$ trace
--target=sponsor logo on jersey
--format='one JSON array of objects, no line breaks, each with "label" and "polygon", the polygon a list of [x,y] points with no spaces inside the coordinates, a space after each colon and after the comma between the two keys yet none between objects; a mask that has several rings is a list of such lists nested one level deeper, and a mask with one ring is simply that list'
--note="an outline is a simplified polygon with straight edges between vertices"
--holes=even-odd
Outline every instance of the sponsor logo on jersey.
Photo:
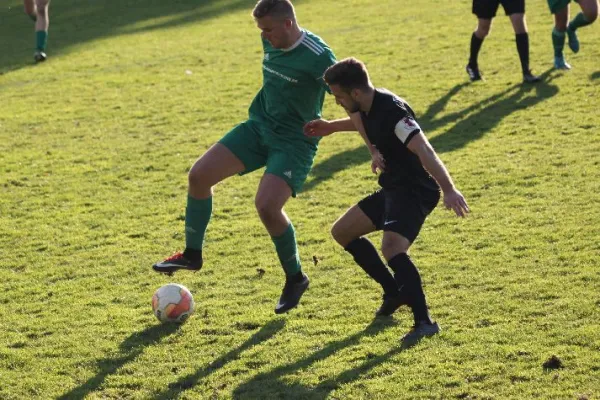
[{"label": "sponsor logo on jersey", "polygon": [[292,177],[292,171],[290,170],[286,171],[284,171],[283,174],[289,179],[293,178]]},{"label": "sponsor logo on jersey", "polygon": [[263,69],[289,82],[294,83],[298,83],[298,80],[287,76],[266,66],[264,65],[263,64]]}]

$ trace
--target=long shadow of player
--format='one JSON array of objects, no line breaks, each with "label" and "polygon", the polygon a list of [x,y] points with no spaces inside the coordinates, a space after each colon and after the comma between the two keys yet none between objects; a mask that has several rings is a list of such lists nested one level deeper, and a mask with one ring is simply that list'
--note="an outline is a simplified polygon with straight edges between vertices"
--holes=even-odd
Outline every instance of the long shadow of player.
[{"label": "long shadow of player", "polygon": [[384,362],[403,350],[399,345],[384,354],[379,356],[367,356],[365,361],[360,366],[344,372],[334,377],[322,380],[316,387],[309,387],[295,383],[286,382],[284,378],[332,356],[337,352],[345,348],[358,344],[363,337],[374,336],[387,328],[396,324],[394,320],[380,320],[376,319],[363,331],[358,332],[343,339],[330,343],[322,349],[305,358],[293,363],[281,366],[267,372],[259,374],[236,388],[233,394],[233,399],[264,398],[281,398],[286,399],[290,398],[307,399],[326,399],[330,392],[341,386],[357,379],[362,375],[376,366]]},{"label": "long shadow of player", "polygon": [[157,344],[164,338],[174,333],[180,327],[175,324],[160,324],[147,328],[143,331],[134,333],[122,342],[119,347],[121,356],[114,358],[105,358],[97,361],[98,367],[100,371],[93,377],[89,379],[84,383],[61,396],[58,399],[62,400],[83,399],[90,393],[96,390],[100,387],[107,377],[113,374],[122,367],[136,358],[148,347]]},{"label": "long shadow of player", "polygon": [[[443,133],[430,140],[433,146],[438,153],[456,150],[463,147],[470,142],[480,139],[514,111],[531,107],[557,94],[559,90],[557,86],[549,83],[554,79],[553,69],[549,69],[540,75],[542,80],[536,84],[515,84],[498,93],[494,94],[483,100],[472,104],[461,110],[438,117],[451,99],[471,83],[462,83],[453,87],[443,96],[430,105],[423,115],[417,117],[422,127],[426,133],[453,123],[455,124]],[[336,154],[314,166],[311,172],[312,179],[305,184],[303,191],[309,191],[325,181],[333,177],[336,173],[349,167],[369,162],[369,154],[363,145],[359,147]]]},{"label": "long shadow of player", "polygon": [[[50,3],[49,53],[52,58],[66,52],[71,48],[97,39],[167,28],[204,21],[218,16],[222,14],[244,9],[250,10],[253,4],[247,0],[183,0],[175,1],[153,0],[98,0],[83,2],[79,0],[64,0]],[[3,50],[0,54],[0,74],[32,64],[33,60],[34,26],[23,10],[23,2],[19,0],[8,0],[7,7],[0,7],[0,37],[2,38]]]},{"label": "long shadow of player", "polygon": [[529,108],[557,94],[560,90],[557,86],[549,83],[554,79],[553,69],[549,69],[539,76],[543,80],[535,84],[516,84],[478,103],[472,105],[456,113],[447,115],[438,120],[433,112],[426,112],[422,121],[424,129],[434,129],[457,120],[460,120],[441,134],[429,140],[438,153],[453,151],[461,148],[468,144],[481,138],[495,127],[506,117],[515,111]]},{"label": "long shadow of player", "polygon": [[177,381],[170,384],[168,389],[152,398],[159,400],[170,400],[178,397],[181,392],[191,388],[198,383],[201,379],[206,377],[215,371],[221,368],[230,361],[238,359],[242,352],[250,348],[268,340],[284,327],[286,320],[279,319],[271,321],[265,325],[257,332],[238,347],[230,351],[194,373],[183,377]]},{"label": "long shadow of player", "polygon": [[321,183],[331,178],[338,172],[355,165],[359,165],[367,162],[371,159],[365,146],[362,146],[336,154],[314,166],[310,174],[311,178],[303,187],[302,192],[308,192]]}]

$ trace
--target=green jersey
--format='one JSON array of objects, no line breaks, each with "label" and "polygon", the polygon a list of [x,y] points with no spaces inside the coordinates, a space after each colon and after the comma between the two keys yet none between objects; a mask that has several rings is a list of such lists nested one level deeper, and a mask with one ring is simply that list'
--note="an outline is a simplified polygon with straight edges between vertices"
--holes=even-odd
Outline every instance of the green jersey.
[{"label": "green jersey", "polygon": [[273,133],[289,139],[299,138],[316,144],[319,138],[309,138],[303,135],[303,127],[307,122],[321,117],[325,92],[328,88],[322,78],[325,71],[328,67],[335,63],[335,57],[331,49],[317,36],[303,29],[300,39],[288,49],[274,49],[269,42],[263,39],[264,56],[263,61],[263,85],[250,106],[249,111],[250,119],[265,123]]}]

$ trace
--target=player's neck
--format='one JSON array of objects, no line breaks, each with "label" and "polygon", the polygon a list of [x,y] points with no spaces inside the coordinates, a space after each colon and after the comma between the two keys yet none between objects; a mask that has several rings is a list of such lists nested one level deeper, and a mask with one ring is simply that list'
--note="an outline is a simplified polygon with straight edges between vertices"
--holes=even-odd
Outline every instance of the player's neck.
[{"label": "player's neck", "polygon": [[363,91],[363,95],[359,102],[361,111],[365,112],[367,114],[369,113],[372,106],[375,94],[375,88],[370,86],[368,90]]},{"label": "player's neck", "polygon": [[301,37],[302,35],[302,31],[298,25],[294,24],[292,28],[291,34],[289,38],[289,42],[287,43],[286,48],[293,46]]}]

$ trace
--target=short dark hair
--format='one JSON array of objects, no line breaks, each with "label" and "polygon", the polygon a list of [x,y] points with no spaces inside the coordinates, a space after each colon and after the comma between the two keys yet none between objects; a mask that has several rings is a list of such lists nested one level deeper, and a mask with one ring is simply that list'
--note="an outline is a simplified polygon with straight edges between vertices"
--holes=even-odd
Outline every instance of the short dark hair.
[{"label": "short dark hair", "polygon": [[294,20],[295,20],[295,11],[293,6],[290,0],[258,0],[253,10],[252,14],[254,18],[262,18],[266,16],[269,16],[282,19],[288,18]]},{"label": "short dark hair", "polygon": [[323,78],[328,85],[339,85],[343,90],[348,91],[355,89],[364,89],[370,86],[370,80],[367,69],[363,62],[355,58],[351,57],[342,60],[329,67],[326,71]]}]

